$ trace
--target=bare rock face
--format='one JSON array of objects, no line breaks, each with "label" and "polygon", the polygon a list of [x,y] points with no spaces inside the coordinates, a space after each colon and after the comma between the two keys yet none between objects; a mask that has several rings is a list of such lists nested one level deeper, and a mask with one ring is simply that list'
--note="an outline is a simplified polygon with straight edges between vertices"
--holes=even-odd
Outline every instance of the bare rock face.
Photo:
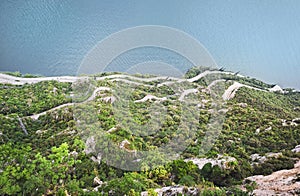
[{"label": "bare rock face", "polygon": [[249,105],[246,103],[238,103],[237,105],[240,107],[245,108]]},{"label": "bare rock face", "polygon": [[258,154],[252,154],[250,157],[252,161],[252,162],[256,163],[260,163],[260,164],[265,162],[267,159],[265,156],[262,156]]},{"label": "bare rock face", "polygon": [[295,106],[294,111],[300,111],[300,107],[296,107]]},{"label": "bare rock face", "polygon": [[300,124],[300,118],[295,118],[297,119],[294,119],[291,121],[297,124]]},{"label": "bare rock face", "polygon": [[37,129],[36,134],[42,134],[47,132],[47,130],[38,130]]},{"label": "bare rock face", "polygon": [[271,158],[278,158],[282,156],[282,153],[275,153],[269,152],[271,153],[266,153],[265,156],[262,156],[258,154],[253,154],[250,156],[252,163],[251,165],[260,164],[264,163],[266,161]]},{"label": "bare rock face", "polygon": [[231,162],[236,162],[237,160],[233,157],[225,156],[221,155],[217,155],[219,156],[215,159],[205,158],[195,158],[185,159],[184,161],[186,162],[191,161],[196,165],[197,165],[199,169],[201,169],[203,168],[205,164],[210,163],[213,165],[211,166],[217,165],[221,168],[224,169],[228,169],[229,166]]},{"label": "bare rock face", "polygon": [[291,120],[281,119],[282,125],[283,126],[298,126],[300,123],[300,118],[298,118]]},{"label": "bare rock face", "polygon": [[94,136],[90,137],[86,140],[85,147],[86,145],[85,152],[87,154],[89,154],[93,152],[96,152],[95,148],[96,146],[96,142]]},{"label": "bare rock face", "polygon": [[104,97],[100,99],[107,103],[111,103],[111,104],[115,102],[116,100],[117,99],[113,96],[108,96],[110,97]]},{"label": "bare rock face", "polygon": [[286,170],[282,170],[275,172],[270,175],[266,176],[261,175],[253,176],[246,178],[246,180],[255,181],[257,185],[257,188],[252,192],[256,195],[262,195],[266,196],[270,195],[299,195],[300,193],[300,161],[298,161],[293,169]]},{"label": "bare rock face", "polygon": [[296,153],[300,152],[300,145],[297,145],[294,149],[291,149],[293,150],[291,151]]}]

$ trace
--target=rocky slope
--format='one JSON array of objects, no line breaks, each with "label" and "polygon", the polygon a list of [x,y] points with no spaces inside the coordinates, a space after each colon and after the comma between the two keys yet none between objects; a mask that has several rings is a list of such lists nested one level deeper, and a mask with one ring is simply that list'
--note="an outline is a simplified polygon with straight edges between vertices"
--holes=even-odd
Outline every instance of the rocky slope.
[{"label": "rocky slope", "polygon": [[300,193],[300,161],[298,161],[295,165],[293,169],[286,170],[282,170],[278,171],[266,176],[261,175],[253,176],[246,178],[246,180],[248,180],[256,182],[257,186],[254,191],[253,193],[257,195],[270,195],[268,196],[275,195],[299,195]]}]

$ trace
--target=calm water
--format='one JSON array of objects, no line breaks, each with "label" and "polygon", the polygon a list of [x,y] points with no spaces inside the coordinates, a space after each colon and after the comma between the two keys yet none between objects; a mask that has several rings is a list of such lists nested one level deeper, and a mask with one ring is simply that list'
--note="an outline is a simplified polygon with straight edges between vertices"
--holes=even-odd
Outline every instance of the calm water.
[{"label": "calm water", "polygon": [[[19,71],[23,73],[33,73],[47,75],[57,75],[76,74],[77,69],[87,52],[92,49],[94,45],[112,33],[131,27],[139,25],[164,25],[179,29],[186,32],[201,42],[210,52],[221,67],[225,66],[228,70],[239,71],[244,74],[259,78],[269,82],[300,89],[300,82],[298,78],[300,74],[300,16],[299,12],[300,6],[299,1],[272,1],[272,4],[268,1],[193,1],[152,1],[146,3],[142,1],[71,0],[43,0],[37,1],[31,0],[0,0],[0,71]],[[117,58],[107,70],[125,70],[130,65],[147,61],[160,61],[169,63],[180,69],[184,70],[191,66],[189,62],[181,56],[166,50],[148,48],[129,52]]]}]

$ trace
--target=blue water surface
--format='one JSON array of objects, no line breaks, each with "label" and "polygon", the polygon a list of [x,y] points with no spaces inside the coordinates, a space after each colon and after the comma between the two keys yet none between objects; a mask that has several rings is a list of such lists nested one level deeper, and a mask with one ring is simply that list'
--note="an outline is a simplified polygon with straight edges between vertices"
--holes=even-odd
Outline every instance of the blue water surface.
[{"label": "blue water surface", "polygon": [[[285,87],[292,87],[300,89],[300,5],[300,1],[294,0],[287,1],[271,0],[258,1],[220,0],[211,1],[193,0],[159,0],[147,1],[133,0],[127,1],[119,0],[6,0],[0,0],[0,71],[19,71],[23,73],[30,73],[46,75],[75,75],[85,55],[100,41],[111,34],[120,30],[140,25],[163,25],[179,29],[191,35],[204,45],[212,55],[220,67],[224,67],[228,70],[239,71],[243,74],[258,78],[271,83],[277,83]],[[120,58],[119,64],[114,64],[121,70],[132,64],[145,60],[152,60],[166,62],[185,69],[190,66],[188,61],[180,56],[157,50],[146,49]]]}]

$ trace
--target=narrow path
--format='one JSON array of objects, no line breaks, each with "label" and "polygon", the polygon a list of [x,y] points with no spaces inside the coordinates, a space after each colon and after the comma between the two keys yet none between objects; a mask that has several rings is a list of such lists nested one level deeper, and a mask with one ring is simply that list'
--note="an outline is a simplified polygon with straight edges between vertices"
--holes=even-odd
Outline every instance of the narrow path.
[{"label": "narrow path", "polygon": [[102,91],[108,91],[112,90],[108,87],[99,87],[95,89],[90,97],[86,100],[80,103],[83,103],[91,101],[95,99],[97,95],[97,92]]},{"label": "narrow path", "polygon": [[116,75],[112,75],[100,77],[97,77],[97,80],[113,79],[118,78],[122,78],[136,80],[143,82],[150,82],[160,80],[179,80],[178,78],[165,76],[161,76],[149,78],[142,78],[129,75],[118,74]]},{"label": "narrow path", "polygon": [[178,100],[181,101],[183,101],[185,97],[186,96],[193,93],[197,93],[200,91],[197,89],[186,89],[188,90],[184,90],[181,94]]},{"label": "narrow path", "polygon": [[85,103],[91,101],[95,99],[97,95],[97,92],[102,91],[107,91],[111,90],[110,88],[106,87],[99,87],[95,89],[90,97],[86,100],[82,102],[78,103],[68,103],[60,105],[56,107],[50,109],[46,111],[42,112],[38,114],[36,114],[29,116],[31,118],[35,120],[37,120],[40,116],[44,115],[48,112],[52,112],[52,111],[60,109],[64,107],[76,105],[74,104],[80,104]]},{"label": "narrow path", "polygon": [[[147,95],[143,98],[139,100],[135,100],[134,102],[136,103],[145,102],[149,100],[157,100],[162,101],[166,100],[171,96],[161,97],[162,98],[158,97],[157,97],[153,95],[147,94],[149,95]],[[193,93],[197,93],[200,91],[197,89],[186,89],[188,90],[184,90],[180,95],[178,99],[179,101],[183,101],[185,97],[186,96]]]},{"label": "narrow path", "polygon": [[188,79],[187,80],[187,81],[192,82],[193,82],[197,81],[206,76],[210,74],[216,74],[218,73],[230,75],[236,75],[240,77],[245,77],[245,76],[231,72],[217,71],[219,70],[213,71],[207,70],[203,72],[192,78]]},{"label": "narrow path", "polygon": [[115,81],[124,82],[128,84],[143,85],[143,86],[152,87],[152,85],[144,84],[142,83],[129,80],[120,78],[116,78],[109,81]]},{"label": "narrow path", "polygon": [[44,81],[49,81],[54,80],[60,82],[75,82],[78,78],[79,77],[67,76],[49,77],[28,78],[17,77],[8,75],[6,74],[0,73],[0,83],[16,85],[23,85],[27,83],[30,84],[32,84]]},{"label": "narrow path", "polygon": [[223,100],[228,100],[234,98],[235,94],[240,87],[244,86],[244,85],[237,82],[235,82],[230,86],[228,88],[228,90],[227,88],[222,96]]},{"label": "narrow path", "polygon": [[21,127],[21,128],[25,134],[26,135],[28,135],[28,133],[25,127],[25,126],[22,121],[20,117],[18,115],[18,120]]},{"label": "narrow path", "polygon": [[42,112],[38,114],[33,114],[35,115],[27,116],[35,120],[37,120],[40,116],[44,115],[48,112],[53,112],[51,111],[57,110],[61,108],[74,105],[74,103],[65,103],[67,104],[63,104],[56,107],[50,109],[46,111]]},{"label": "narrow path", "polygon": [[[210,74],[218,73],[234,75],[236,74],[231,72],[215,71],[211,71],[207,70],[190,79],[183,79],[171,77],[167,77],[161,76],[162,77],[145,78],[141,78],[133,76],[120,74],[100,77],[96,77],[96,80],[103,80],[108,79],[111,81],[119,81],[139,85],[143,85],[152,87],[152,85],[145,84],[135,81],[148,82],[160,80],[170,80],[161,83],[156,86],[158,86],[174,84],[175,83],[187,81],[191,83],[197,81],[206,76]],[[80,79],[84,79],[89,77],[84,76],[80,77],[71,76],[51,77],[27,78],[22,78],[0,73],[0,83],[6,83],[15,85],[32,84],[37,83],[43,81],[47,81],[54,80],[60,82],[75,82]],[[258,90],[264,91],[264,90],[253,87],[236,82],[233,83],[228,89],[227,88],[222,96],[223,100],[228,100],[233,98],[240,87],[245,87]],[[66,103],[43,112],[29,116],[33,119],[38,119],[41,115],[45,115],[46,113],[68,106],[74,105],[76,103]],[[94,100],[97,95],[98,90],[99,91],[112,90],[107,87],[99,87],[94,90],[92,95],[86,100],[80,103],[82,103]],[[159,100],[166,100],[168,97],[159,98],[155,96],[151,95],[146,95],[143,99],[134,101],[137,103],[142,102],[154,99]],[[179,98],[179,102],[183,100],[185,96],[191,93],[196,93],[199,91],[196,89],[188,89],[183,91]],[[221,80],[216,80],[211,83],[207,88],[208,90],[214,85],[219,82],[224,81],[223,79],[219,79]],[[238,74],[238,76],[243,77],[243,76]],[[137,80],[133,81],[127,79]]]},{"label": "narrow path", "polygon": [[[37,83],[43,81],[49,81],[54,80],[60,82],[70,82],[72,83],[79,79],[89,78],[85,76],[65,76],[49,77],[27,78],[17,77],[1,73],[0,74],[0,83],[6,83],[16,85],[23,85],[27,83],[30,84]],[[136,80],[143,82],[150,82],[160,80],[172,80],[173,82],[177,81],[182,82],[182,81],[195,82],[209,74],[220,73],[226,74],[235,75],[235,73],[229,72],[215,71],[211,71],[207,70],[190,79],[182,79],[173,77],[163,76],[148,78],[142,78],[129,75],[120,74],[105,76],[100,77],[96,77],[96,80],[114,79],[119,78],[129,79]],[[241,77],[245,77],[244,76],[237,74],[237,76]]]},{"label": "narrow path", "polygon": [[220,82],[224,82],[227,80],[221,79],[217,79],[219,80],[215,80],[206,87],[208,88],[206,89],[211,90],[211,88],[215,85]]},{"label": "narrow path", "polygon": [[[81,76],[68,76],[48,77],[28,78],[17,77],[1,73],[0,74],[0,83],[6,84],[19,85],[23,85],[27,83],[32,84],[44,81],[49,81],[54,80],[60,82],[71,82],[71,83],[75,82],[80,79],[84,79],[89,77]],[[100,77],[96,77],[96,80],[115,79],[120,78],[136,80],[144,82],[149,82],[158,80],[163,79],[161,80],[170,79],[176,80],[176,78],[166,77],[143,78],[127,75],[117,74],[119,75],[112,75]]]},{"label": "narrow path", "polygon": [[235,81],[232,85],[228,87],[228,90],[227,88],[222,96],[223,100],[229,100],[235,97],[235,95],[238,89],[242,87],[246,87],[248,88],[257,90],[267,92],[267,91],[257,88],[247,85],[243,84],[240,83]]}]

